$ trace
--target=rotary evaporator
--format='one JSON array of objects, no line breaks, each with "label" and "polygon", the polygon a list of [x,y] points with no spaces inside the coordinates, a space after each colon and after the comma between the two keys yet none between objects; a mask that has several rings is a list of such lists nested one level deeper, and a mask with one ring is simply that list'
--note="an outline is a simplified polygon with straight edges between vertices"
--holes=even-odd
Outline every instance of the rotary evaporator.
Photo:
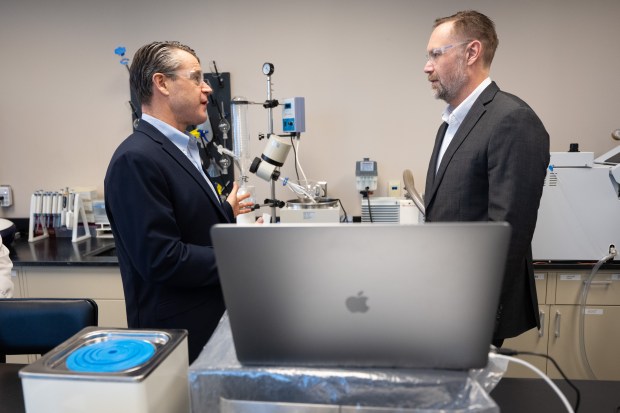
[{"label": "rotary evaporator", "polygon": [[[305,132],[305,100],[302,96],[284,99],[280,102],[272,97],[272,86],[271,77],[274,71],[274,65],[266,62],[263,66],[263,73],[267,78],[267,101],[260,103],[252,102],[243,97],[234,97],[231,102],[233,142],[233,152],[220,148],[222,152],[232,157],[239,171],[239,195],[249,192],[253,194],[250,199],[255,204],[254,209],[265,207],[271,208],[271,219],[275,222],[276,208],[280,208],[280,221],[286,223],[327,223],[340,221],[340,200],[327,198],[327,182],[308,180],[298,160],[300,134]],[[259,141],[266,138],[267,142],[261,156],[252,158],[249,150],[250,136],[247,119],[249,105],[262,105],[268,112],[268,130],[266,134],[259,134]],[[250,183],[248,171],[271,184],[271,196],[261,204],[255,201],[255,186]],[[284,164],[292,147],[295,154],[296,181],[282,176],[280,169]],[[275,191],[276,181],[289,188],[298,198],[286,201],[277,200]],[[282,134],[273,133],[273,108],[282,106]],[[244,224],[255,222],[255,216],[252,212],[237,216],[237,223]]]}]

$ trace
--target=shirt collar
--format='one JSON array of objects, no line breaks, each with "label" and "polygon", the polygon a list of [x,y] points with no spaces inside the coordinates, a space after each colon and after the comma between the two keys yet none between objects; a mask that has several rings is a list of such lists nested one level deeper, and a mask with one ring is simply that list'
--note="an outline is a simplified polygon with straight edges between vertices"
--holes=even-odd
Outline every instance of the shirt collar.
[{"label": "shirt collar", "polygon": [[455,108],[452,108],[450,104],[446,107],[442,115],[442,120],[450,125],[456,123],[457,125],[461,123],[477,99],[487,86],[491,85],[491,80],[489,76],[486,79],[482,81],[466,99],[459,105]]},{"label": "shirt collar", "polygon": [[141,118],[151,124],[163,134],[184,153],[187,151],[188,145],[190,141],[188,134],[182,133],[177,129],[163,121],[152,116],[147,114],[142,113]]}]

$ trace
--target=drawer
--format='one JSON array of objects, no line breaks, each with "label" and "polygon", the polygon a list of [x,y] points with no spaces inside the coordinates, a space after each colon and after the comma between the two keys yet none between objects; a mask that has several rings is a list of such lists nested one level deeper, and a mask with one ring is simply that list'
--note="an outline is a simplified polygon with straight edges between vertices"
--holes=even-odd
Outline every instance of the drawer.
[{"label": "drawer", "polygon": [[[590,287],[588,294],[587,304],[598,305],[620,305],[620,272],[604,271],[596,274]],[[590,275],[590,272],[570,271],[562,271],[556,273],[556,282],[557,280],[555,302],[557,304],[578,304],[580,300],[584,284]]]},{"label": "drawer", "polygon": [[115,267],[70,267],[22,267],[22,287],[24,291],[24,296],[29,297],[72,298],[115,299],[124,299],[120,270]]}]

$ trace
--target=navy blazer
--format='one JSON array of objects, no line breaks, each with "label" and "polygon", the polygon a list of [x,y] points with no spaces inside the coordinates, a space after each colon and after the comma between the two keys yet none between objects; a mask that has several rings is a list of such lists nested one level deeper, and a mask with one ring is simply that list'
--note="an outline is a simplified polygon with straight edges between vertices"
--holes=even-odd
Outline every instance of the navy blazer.
[{"label": "navy blazer", "polygon": [[549,159],[549,136],[540,119],[528,105],[516,96],[501,91],[493,81],[477,99],[463,121],[446,151],[436,174],[436,160],[447,126],[445,122],[439,129],[427,173],[425,193],[426,221],[505,221],[511,224],[512,233],[503,283],[494,338],[499,339],[513,337],[535,326],[540,325],[532,261],[531,243],[536,223],[539,204]]},{"label": "navy blazer", "polygon": [[233,209],[226,201],[222,205],[194,164],[167,138],[148,122],[140,121],[136,130],[117,148],[110,162],[105,179],[105,206],[115,240],[123,284],[129,328],[183,328],[189,330],[190,361],[194,359],[213,331],[225,309],[209,230],[215,223],[229,223],[234,221]]}]

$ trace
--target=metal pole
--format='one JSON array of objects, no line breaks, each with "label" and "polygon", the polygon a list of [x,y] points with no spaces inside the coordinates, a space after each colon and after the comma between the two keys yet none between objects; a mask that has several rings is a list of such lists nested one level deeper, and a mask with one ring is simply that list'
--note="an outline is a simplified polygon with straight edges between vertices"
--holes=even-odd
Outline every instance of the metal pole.
[{"label": "metal pole", "polygon": [[[271,222],[274,223],[276,222],[276,213],[275,198],[276,200],[275,191],[275,181],[271,180],[271,198],[273,202],[271,209]],[[269,106],[268,111],[268,139],[269,135],[273,134],[273,108]],[[271,75],[267,75],[267,101],[272,101],[272,96]]]},{"label": "metal pole", "polygon": [[[268,133],[271,134],[273,133],[273,118],[272,107],[268,107]],[[272,75],[268,75],[267,78],[267,101],[271,101],[272,97],[271,76]]]}]

